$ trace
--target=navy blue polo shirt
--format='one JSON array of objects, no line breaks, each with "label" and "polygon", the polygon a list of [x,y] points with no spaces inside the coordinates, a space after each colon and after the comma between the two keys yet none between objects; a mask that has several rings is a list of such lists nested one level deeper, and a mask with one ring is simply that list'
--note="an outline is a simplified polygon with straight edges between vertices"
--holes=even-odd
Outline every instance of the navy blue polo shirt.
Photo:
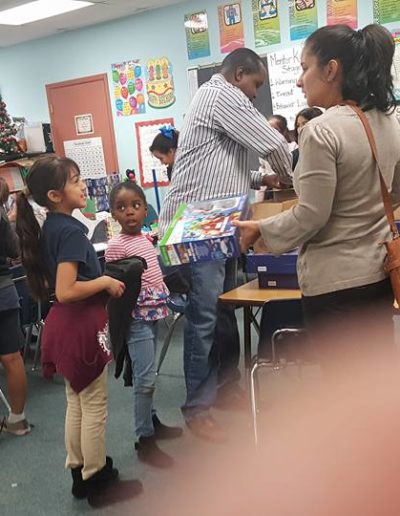
[{"label": "navy blue polo shirt", "polygon": [[54,290],[55,286],[57,267],[59,263],[71,262],[78,263],[78,272],[77,279],[81,281],[93,280],[102,275],[101,267],[94,248],[87,237],[88,230],[86,226],[72,216],[60,213],[49,212],[43,227],[43,231],[46,250],[46,261],[50,289]]}]

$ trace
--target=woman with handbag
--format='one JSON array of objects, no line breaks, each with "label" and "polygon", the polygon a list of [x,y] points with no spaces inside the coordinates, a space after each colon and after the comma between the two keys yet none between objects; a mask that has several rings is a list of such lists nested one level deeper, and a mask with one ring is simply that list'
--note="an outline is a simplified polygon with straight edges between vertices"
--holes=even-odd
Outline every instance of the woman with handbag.
[{"label": "woman with handbag", "polygon": [[[299,198],[299,203],[290,210],[265,220],[240,222],[242,247],[247,248],[261,235],[271,252],[278,255],[296,247],[300,248],[297,269],[303,297],[303,308],[306,324],[313,333],[319,360],[328,368],[333,364],[333,353],[337,353],[339,361],[361,355],[366,349],[394,350],[392,308],[394,296],[384,267],[386,248],[382,243],[390,239],[390,229],[382,198],[384,186],[380,181],[380,172],[394,202],[400,199],[400,128],[393,111],[395,103],[391,73],[394,45],[390,32],[378,25],[370,25],[356,32],[344,24],[320,28],[306,40],[301,59],[302,72],[297,85],[302,88],[309,106],[319,106],[327,109],[322,115],[308,122],[300,134],[300,156],[294,177],[294,186]],[[365,129],[371,130],[377,147],[378,167]]]}]

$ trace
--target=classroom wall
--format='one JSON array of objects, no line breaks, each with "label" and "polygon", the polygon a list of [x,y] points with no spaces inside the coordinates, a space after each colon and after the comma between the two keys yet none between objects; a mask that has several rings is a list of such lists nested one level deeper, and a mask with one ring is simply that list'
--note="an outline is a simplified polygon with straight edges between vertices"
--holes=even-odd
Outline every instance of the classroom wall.
[{"label": "classroom wall", "polygon": [[[149,58],[166,55],[173,64],[177,103],[163,111],[146,107],[146,114],[126,117],[114,117],[114,123],[120,171],[134,167],[137,171],[136,142],[134,124],[138,121],[173,116],[179,129],[189,102],[187,78],[187,68],[221,61],[224,57],[220,52],[217,6],[224,2],[220,0],[197,0],[183,3],[95,26],[73,31],[7,48],[0,49],[0,90],[7,105],[9,113],[14,116],[24,116],[30,121],[49,121],[49,116],[45,88],[46,84],[107,72],[110,82],[110,91],[112,95],[111,64],[131,59],[141,59],[142,63]],[[209,25],[211,57],[188,61],[183,20],[184,14],[207,9]],[[288,2],[280,0],[281,35],[282,44],[256,50],[261,54],[290,46]],[[254,42],[251,9],[251,0],[242,0],[246,47],[254,48]],[[373,18],[372,0],[358,0],[359,27],[371,23]],[[319,26],[326,25],[326,0],[318,0]],[[154,202],[153,191],[146,191],[149,201]]]}]

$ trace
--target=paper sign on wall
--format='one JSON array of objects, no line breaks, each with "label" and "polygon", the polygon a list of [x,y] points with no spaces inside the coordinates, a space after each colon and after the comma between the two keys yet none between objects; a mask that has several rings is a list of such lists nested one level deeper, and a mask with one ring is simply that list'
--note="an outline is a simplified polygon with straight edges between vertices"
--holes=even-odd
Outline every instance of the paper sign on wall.
[{"label": "paper sign on wall", "polygon": [[76,134],[79,135],[86,134],[90,134],[94,132],[93,118],[92,114],[84,114],[80,115],[77,115],[73,118],[75,118],[75,122]]},{"label": "paper sign on wall", "polygon": [[113,79],[115,104],[117,116],[127,116],[145,113],[144,82],[142,67],[139,60],[131,60],[117,64],[112,64],[112,75]]},{"label": "paper sign on wall", "polygon": [[356,29],[358,24],[357,17],[357,0],[327,0],[327,24],[330,25],[341,24],[345,24],[349,26],[354,29]]},{"label": "paper sign on wall", "polygon": [[252,0],[252,5],[253,21],[255,44],[256,48],[280,43],[281,39],[280,32],[280,25],[277,0]]},{"label": "paper sign on wall", "polygon": [[376,23],[383,24],[392,23],[400,21],[400,4],[399,0],[373,0],[374,16],[374,20]]},{"label": "paper sign on wall", "polygon": [[103,177],[106,176],[106,169],[103,146],[101,137],[95,137],[91,138],[87,138],[74,140],[64,141],[64,146],[65,156],[75,161],[78,165],[83,179]]},{"label": "paper sign on wall", "polygon": [[316,0],[289,0],[290,31],[290,36],[291,40],[297,40],[306,38],[318,28],[317,8],[317,4]]},{"label": "paper sign on wall", "polygon": [[242,14],[241,3],[239,2],[230,4],[218,6],[218,13],[220,37],[220,47],[221,53],[229,53],[238,48],[244,47],[244,34]]},{"label": "paper sign on wall", "polygon": [[290,127],[294,127],[294,123],[297,112],[306,107],[307,103],[301,89],[295,85],[302,71],[300,63],[301,61],[301,53],[302,47],[297,45],[287,49],[267,54],[268,67],[273,113],[279,114],[286,117]]},{"label": "paper sign on wall", "polygon": [[166,108],[172,105],[176,101],[172,65],[167,57],[162,57],[160,58],[154,58],[147,61],[146,68],[147,87],[148,105],[154,108]]},{"label": "paper sign on wall", "polygon": [[167,118],[151,121],[139,122],[135,123],[140,177],[140,182],[142,187],[149,187],[154,186],[152,171],[155,170],[157,179],[157,184],[161,186],[165,186],[169,184],[166,170],[166,166],[161,164],[159,160],[152,155],[149,149],[154,139],[159,133],[159,129],[165,125],[169,125],[174,126],[174,118]]},{"label": "paper sign on wall", "polygon": [[206,11],[203,11],[185,15],[184,22],[186,35],[188,58],[191,60],[200,58],[210,56],[210,46],[207,15]]}]

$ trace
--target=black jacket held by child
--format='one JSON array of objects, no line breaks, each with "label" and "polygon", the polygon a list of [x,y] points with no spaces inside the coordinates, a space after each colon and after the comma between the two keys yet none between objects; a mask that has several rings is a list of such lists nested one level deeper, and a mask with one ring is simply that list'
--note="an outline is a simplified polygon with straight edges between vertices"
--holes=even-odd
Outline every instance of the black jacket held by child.
[{"label": "black jacket held by child", "polygon": [[132,385],[131,362],[129,358],[127,343],[127,336],[132,318],[132,312],[136,305],[139,294],[141,290],[141,279],[144,269],[147,269],[147,263],[142,257],[131,257],[106,263],[104,273],[109,276],[123,282],[126,287],[124,294],[118,298],[112,298],[108,301],[107,308],[109,319],[109,330],[111,345],[115,361],[115,377],[118,378],[122,371],[125,361],[125,370],[124,375],[125,385]]}]

